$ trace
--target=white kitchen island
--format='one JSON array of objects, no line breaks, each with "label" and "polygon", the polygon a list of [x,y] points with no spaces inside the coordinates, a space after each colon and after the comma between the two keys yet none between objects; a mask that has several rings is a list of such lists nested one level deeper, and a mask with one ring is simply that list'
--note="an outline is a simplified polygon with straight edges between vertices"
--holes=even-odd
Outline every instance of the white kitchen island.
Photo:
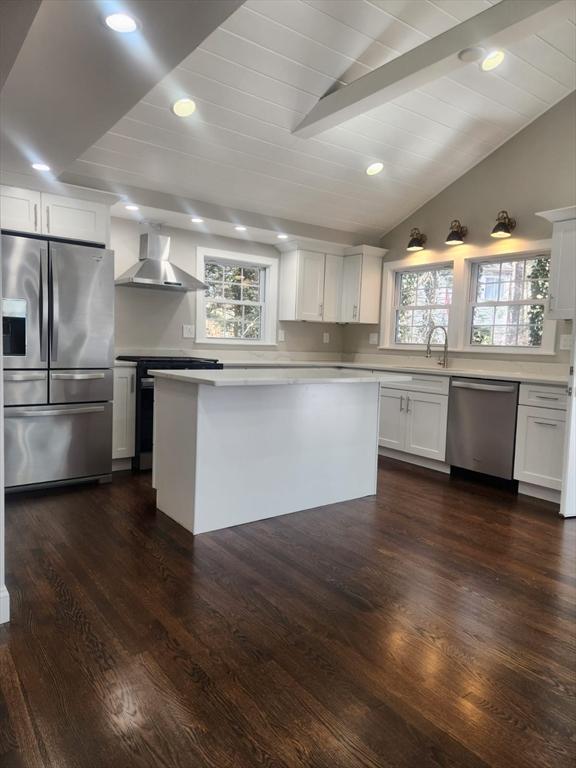
[{"label": "white kitchen island", "polygon": [[285,370],[152,371],[155,381],[155,406],[153,480],[157,493],[157,508],[196,534],[374,494],[377,480],[379,391],[381,381],[403,381],[411,378],[401,374],[375,375],[364,372],[333,370]]}]

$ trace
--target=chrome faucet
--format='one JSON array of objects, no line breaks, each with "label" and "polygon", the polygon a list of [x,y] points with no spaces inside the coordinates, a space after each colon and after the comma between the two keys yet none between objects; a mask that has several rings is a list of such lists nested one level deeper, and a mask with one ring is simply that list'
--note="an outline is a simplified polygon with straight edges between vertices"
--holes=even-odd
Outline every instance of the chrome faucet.
[{"label": "chrome faucet", "polygon": [[447,330],[444,326],[438,325],[433,325],[428,334],[426,348],[426,358],[430,359],[432,357],[431,344],[431,340],[435,330],[440,329],[444,332],[444,347],[442,356],[437,360],[437,364],[447,369],[448,363],[448,337]]}]

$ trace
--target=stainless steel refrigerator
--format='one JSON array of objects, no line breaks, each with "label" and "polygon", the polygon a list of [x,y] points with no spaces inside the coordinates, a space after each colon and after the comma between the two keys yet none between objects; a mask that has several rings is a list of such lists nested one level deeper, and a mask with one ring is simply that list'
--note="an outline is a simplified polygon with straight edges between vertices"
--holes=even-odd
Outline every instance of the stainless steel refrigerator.
[{"label": "stainless steel refrigerator", "polygon": [[112,442],[114,269],[113,252],[102,248],[2,234],[1,242],[5,438],[5,484],[7,489],[109,477],[111,472]]}]

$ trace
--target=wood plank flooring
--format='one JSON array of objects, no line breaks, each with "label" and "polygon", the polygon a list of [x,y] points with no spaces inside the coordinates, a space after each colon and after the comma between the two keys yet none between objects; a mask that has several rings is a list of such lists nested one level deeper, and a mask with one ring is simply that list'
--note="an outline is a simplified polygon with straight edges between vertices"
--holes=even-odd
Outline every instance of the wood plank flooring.
[{"label": "wood plank flooring", "polygon": [[476,768],[567,768],[575,762],[575,648],[574,625],[576,522],[558,519],[553,506],[386,460],[380,467],[378,496],[194,537],[156,511],[149,476],[116,476],[112,485],[73,488],[7,499],[8,586],[11,594],[13,622],[0,630],[0,765],[4,768]]}]

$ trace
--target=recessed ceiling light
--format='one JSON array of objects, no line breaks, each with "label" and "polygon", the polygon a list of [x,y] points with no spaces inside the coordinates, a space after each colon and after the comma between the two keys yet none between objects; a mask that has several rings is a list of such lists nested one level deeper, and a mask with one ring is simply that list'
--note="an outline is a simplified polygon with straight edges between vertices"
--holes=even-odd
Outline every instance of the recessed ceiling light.
[{"label": "recessed ceiling light", "polygon": [[45,172],[49,172],[51,169],[49,165],[42,163],[33,163],[31,167],[36,170],[38,171]]},{"label": "recessed ceiling light", "polygon": [[500,50],[494,50],[487,54],[482,61],[481,66],[482,70],[486,72],[491,71],[495,69],[503,63],[505,56],[504,52]]},{"label": "recessed ceiling light", "polygon": [[191,116],[195,112],[196,108],[196,104],[192,99],[188,98],[181,98],[174,102],[171,108],[173,113],[177,116],[182,118]]},{"label": "recessed ceiling light", "polygon": [[205,221],[201,218],[197,217],[194,217],[191,219],[192,223],[199,224],[204,222]]},{"label": "recessed ceiling light", "polygon": [[133,32],[137,29],[138,25],[135,19],[127,14],[123,13],[116,13],[106,16],[105,21],[106,25],[111,29],[116,32],[124,34]]},{"label": "recessed ceiling light", "polygon": [[277,239],[284,240],[288,238],[288,235],[286,234],[278,234],[277,237]]},{"label": "recessed ceiling light", "polygon": [[246,227],[242,225],[238,225],[234,227],[236,231],[237,231],[241,232],[246,231]]},{"label": "recessed ceiling light", "polygon": [[132,204],[127,204],[129,205],[125,205],[125,209],[129,211],[137,211],[139,210],[139,206]]},{"label": "recessed ceiling light", "polygon": [[383,163],[379,162],[376,162],[369,165],[366,169],[366,174],[370,176],[379,174],[383,169]]}]

